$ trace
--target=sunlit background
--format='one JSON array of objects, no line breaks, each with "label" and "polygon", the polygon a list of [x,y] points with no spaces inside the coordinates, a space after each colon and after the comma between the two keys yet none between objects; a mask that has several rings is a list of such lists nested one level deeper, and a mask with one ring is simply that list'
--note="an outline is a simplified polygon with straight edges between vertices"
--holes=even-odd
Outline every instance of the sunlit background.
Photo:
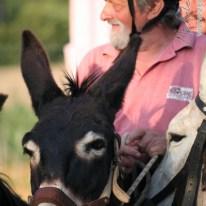
[{"label": "sunlit background", "polygon": [[27,199],[27,195],[30,194],[29,178],[29,168],[28,159],[23,156],[21,146],[21,138],[32,126],[36,120],[36,118],[31,110],[29,96],[20,73],[19,63],[20,59],[21,43],[21,36],[22,30],[28,29],[33,31],[41,40],[44,44],[52,61],[52,65],[55,69],[55,73],[61,73],[59,71],[63,66],[63,46],[69,41],[68,28],[68,0],[17,0],[1,0],[0,3],[0,92],[8,94],[9,97],[0,116],[0,172],[6,173],[10,178],[9,182],[15,190],[25,199]]},{"label": "sunlit background", "polygon": [[[25,200],[30,193],[29,174],[29,168],[28,159],[23,156],[21,146],[21,139],[26,132],[32,127],[36,120],[31,108],[29,96],[21,75],[19,65],[20,61],[21,43],[21,31],[27,29],[31,30],[40,38],[49,54],[54,75],[60,85],[63,81],[63,69],[72,70],[75,74],[75,70],[80,60],[89,49],[99,44],[107,42],[109,28],[104,25],[100,25],[99,14],[104,4],[104,0],[37,0],[0,0],[0,93],[7,93],[9,97],[0,115],[0,172],[7,174],[10,178],[9,183]],[[194,30],[201,32],[206,32],[206,27],[204,13],[206,17],[206,0],[181,0],[181,10],[189,26]],[[198,14],[200,18],[199,24],[197,21]]]}]

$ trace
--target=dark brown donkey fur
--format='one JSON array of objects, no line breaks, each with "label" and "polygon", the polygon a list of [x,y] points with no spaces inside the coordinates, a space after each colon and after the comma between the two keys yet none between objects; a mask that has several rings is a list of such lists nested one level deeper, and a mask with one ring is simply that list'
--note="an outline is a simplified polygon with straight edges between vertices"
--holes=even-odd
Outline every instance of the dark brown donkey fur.
[{"label": "dark brown donkey fur", "polygon": [[88,202],[97,199],[102,192],[108,180],[109,175],[112,162],[114,158],[114,140],[116,136],[113,124],[114,119],[117,112],[121,107],[127,86],[132,78],[135,68],[136,56],[141,40],[137,35],[133,36],[124,52],[115,60],[113,65],[105,74],[100,77],[93,75],[89,77],[80,85],[69,77],[67,77],[69,90],[68,94],[59,88],[52,77],[48,59],[46,54],[41,45],[31,32],[24,30],[23,35],[22,62],[21,65],[22,73],[30,94],[34,111],[38,118],[38,121],[32,129],[23,138],[22,143],[25,153],[29,155],[31,159],[31,186],[33,195],[38,191],[39,187],[44,184],[51,185],[56,181],[61,184],[65,191],[70,191],[75,197],[83,202]]}]

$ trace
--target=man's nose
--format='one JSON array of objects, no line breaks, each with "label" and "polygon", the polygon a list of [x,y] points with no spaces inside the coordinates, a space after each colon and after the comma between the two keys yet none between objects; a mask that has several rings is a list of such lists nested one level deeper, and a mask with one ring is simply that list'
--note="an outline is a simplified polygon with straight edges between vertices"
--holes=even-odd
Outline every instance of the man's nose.
[{"label": "man's nose", "polygon": [[112,4],[109,2],[105,2],[105,5],[101,13],[101,17],[100,15],[101,20],[106,21],[107,21],[113,18],[113,14],[114,12]]}]

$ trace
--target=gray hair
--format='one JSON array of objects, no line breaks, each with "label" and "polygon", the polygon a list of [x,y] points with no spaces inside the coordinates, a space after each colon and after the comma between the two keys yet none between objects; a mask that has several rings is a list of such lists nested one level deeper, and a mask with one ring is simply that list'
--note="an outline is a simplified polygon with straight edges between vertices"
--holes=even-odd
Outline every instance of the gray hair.
[{"label": "gray hair", "polygon": [[[172,29],[177,29],[181,23],[182,23],[183,19],[181,16],[179,11],[176,11],[172,9],[169,9],[166,13],[162,18],[160,22],[164,25]],[[138,8],[139,6],[140,11],[144,11],[145,7],[149,5],[149,6],[153,6],[155,1],[156,0],[136,0],[137,2]]]}]

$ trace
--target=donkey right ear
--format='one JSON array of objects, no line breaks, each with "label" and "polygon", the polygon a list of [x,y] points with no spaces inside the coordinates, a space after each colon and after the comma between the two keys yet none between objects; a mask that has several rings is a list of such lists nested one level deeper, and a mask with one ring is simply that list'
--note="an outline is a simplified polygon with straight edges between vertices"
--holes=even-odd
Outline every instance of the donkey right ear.
[{"label": "donkey right ear", "polygon": [[141,44],[142,40],[137,34],[135,34],[131,36],[130,41],[127,47],[116,59],[110,69],[108,70],[89,88],[88,92],[94,97],[102,103],[100,104],[104,104],[109,112],[111,117],[111,120],[114,121],[115,115],[117,111],[121,108],[125,92],[126,92],[127,87],[133,76],[135,69],[137,54],[138,51]]},{"label": "donkey right ear", "polygon": [[22,47],[21,66],[22,74],[30,94],[32,102],[33,108],[37,116],[39,116],[41,111],[42,107],[56,98],[64,95],[60,88],[58,87],[53,78],[51,72],[48,59],[46,53],[37,39],[30,31],[23,31],[22,36]]}]

